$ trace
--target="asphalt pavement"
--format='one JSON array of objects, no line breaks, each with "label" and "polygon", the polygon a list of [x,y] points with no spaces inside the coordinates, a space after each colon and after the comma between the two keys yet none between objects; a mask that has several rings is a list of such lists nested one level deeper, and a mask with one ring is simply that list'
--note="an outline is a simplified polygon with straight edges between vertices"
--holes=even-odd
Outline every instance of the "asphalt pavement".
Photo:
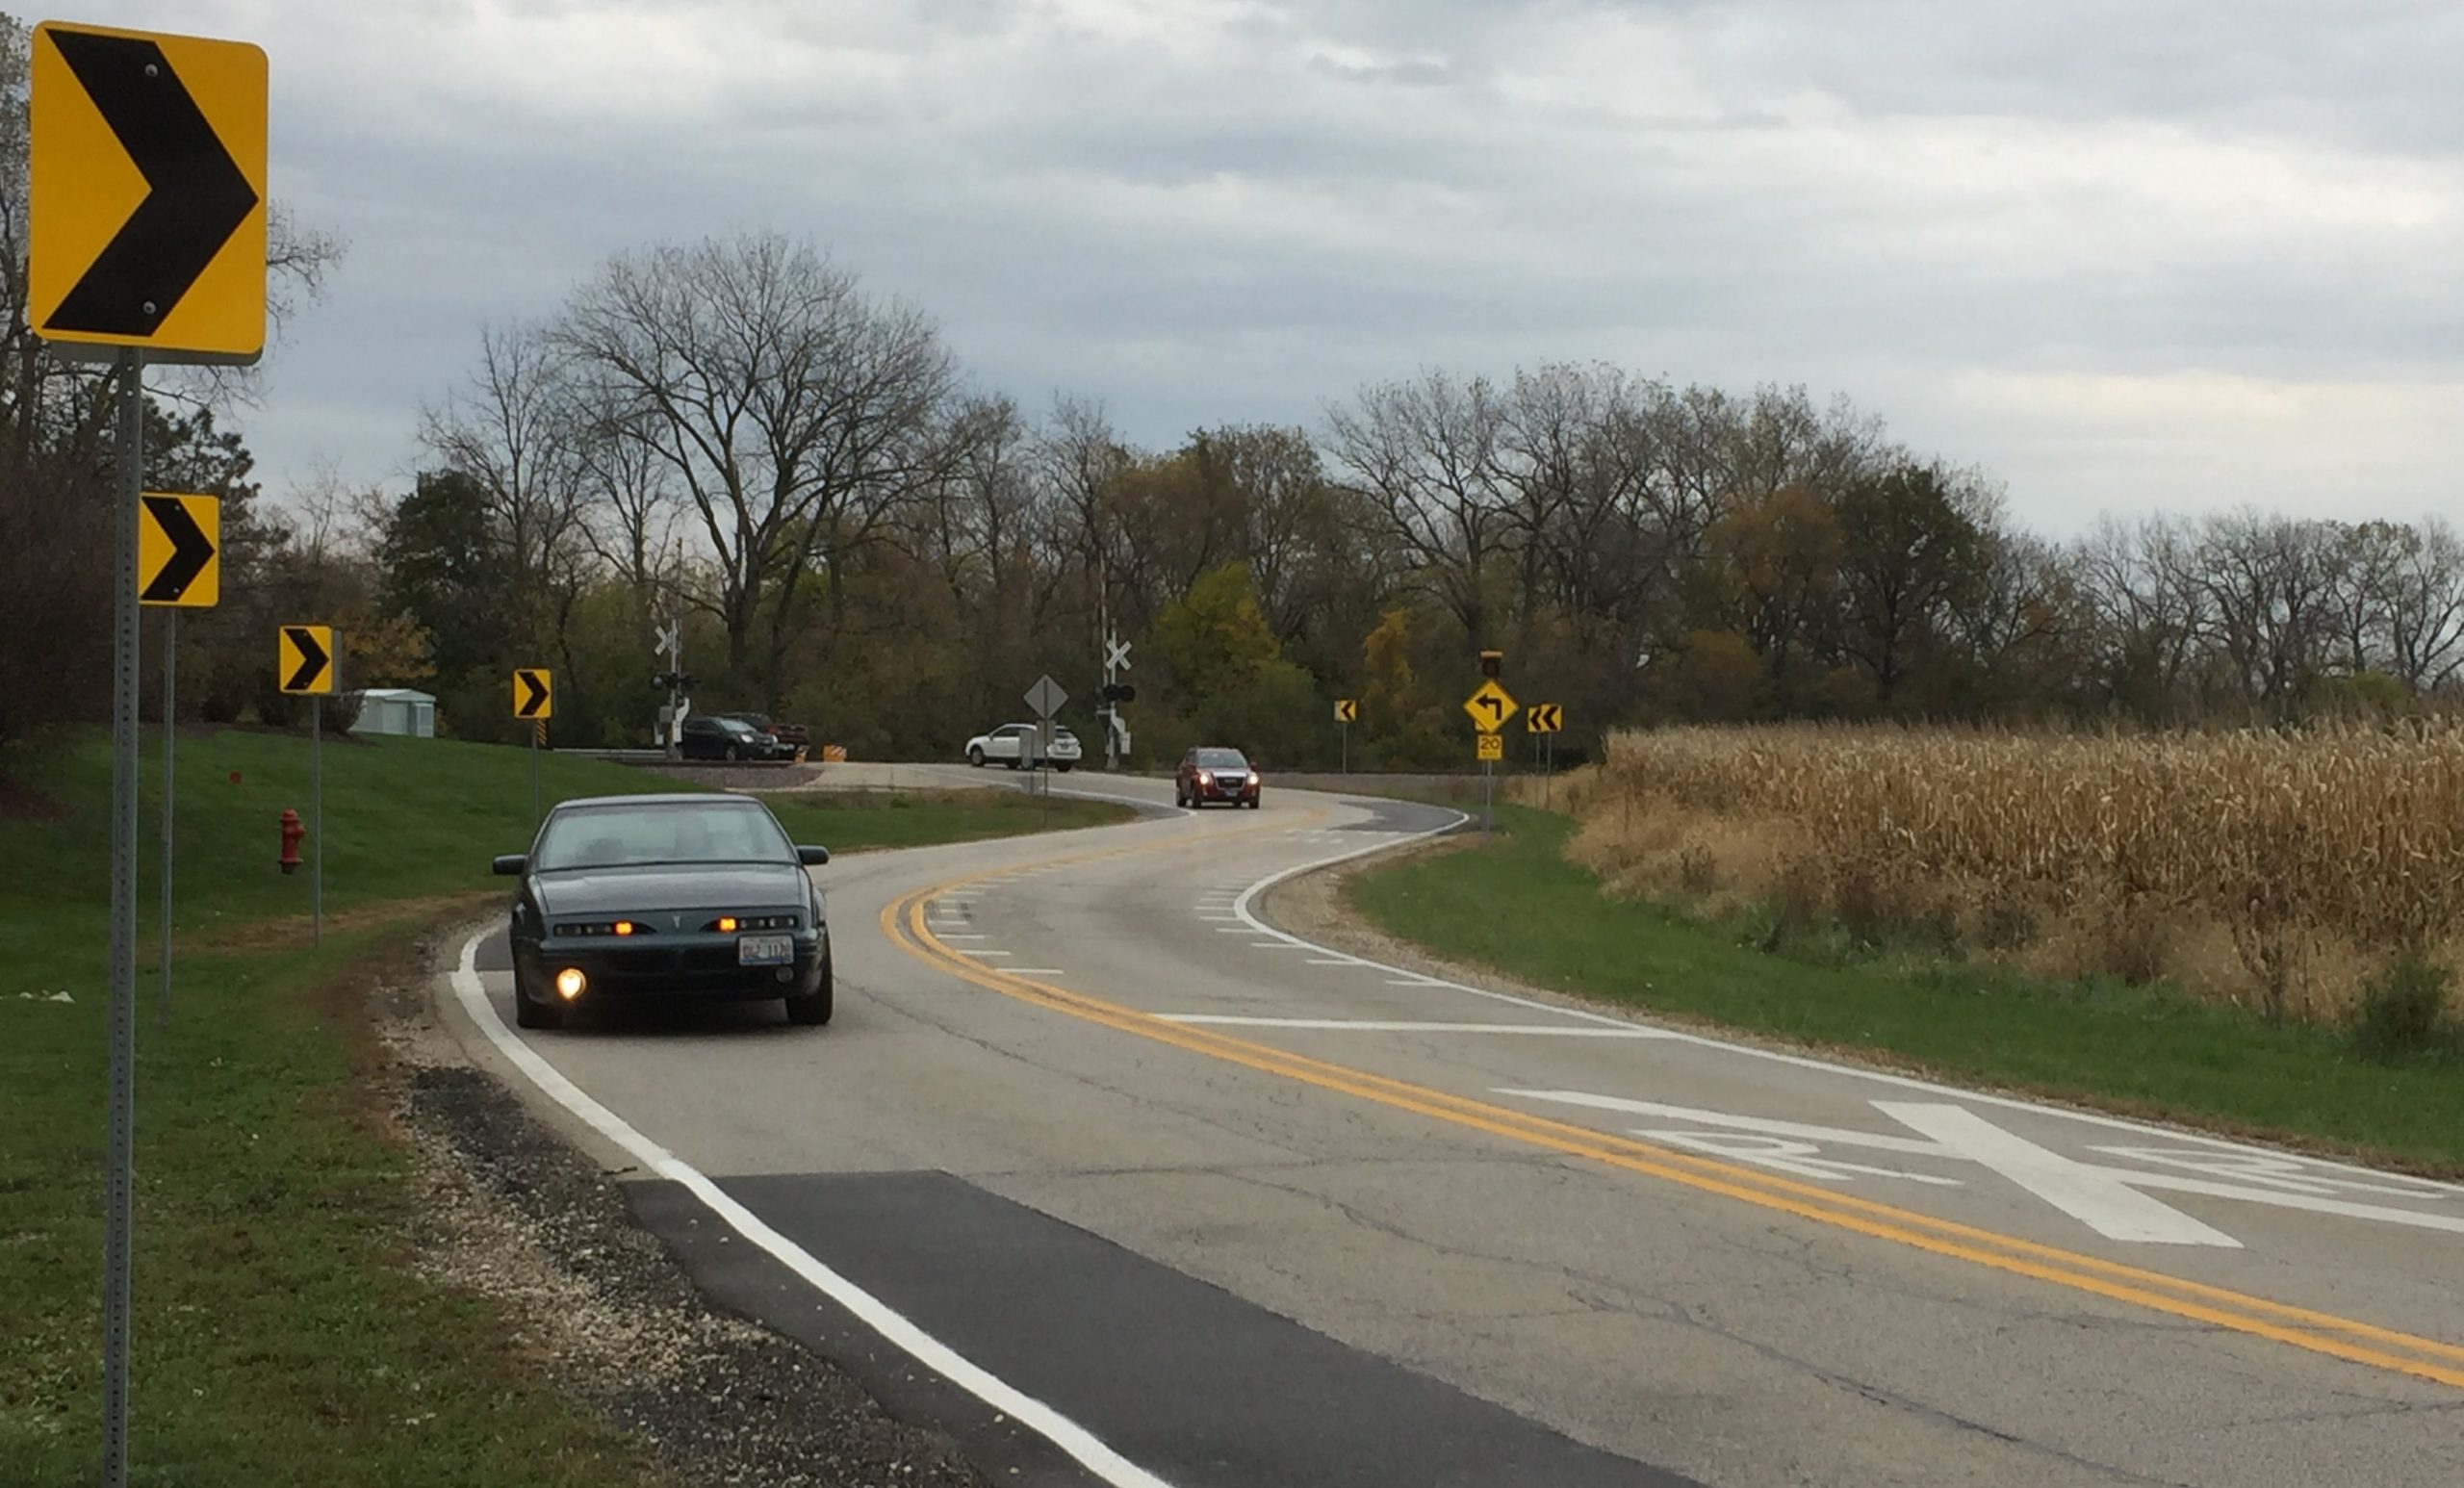
[{"label": "asphalt pavement", "polygon": [[1061,788],[1137,795],[1160,808],[1136,824],[1029,839],[843,859],[825,869],[840,986],[831,1027],[789,1028],[770,1006],[609,1011],[556,1033],[514,1033],[500,944],[475,943],[455,984],[467,1041],[601,1156],[712,1295],[836,1358],[896,1410],[959,1437],[998,1482],[1206,1485],[1976,1484],[2452,1485],[2464,1471],[2464,1191],[2033,1103],[1969,1093],[1379,964],[1280,933],[1259,911],[1264,886],[1315,863],[1399,847],[1459,824],[1450,810],[1270,788],[1263,811],[1171,811],[1168,785],[1078,775]]}]

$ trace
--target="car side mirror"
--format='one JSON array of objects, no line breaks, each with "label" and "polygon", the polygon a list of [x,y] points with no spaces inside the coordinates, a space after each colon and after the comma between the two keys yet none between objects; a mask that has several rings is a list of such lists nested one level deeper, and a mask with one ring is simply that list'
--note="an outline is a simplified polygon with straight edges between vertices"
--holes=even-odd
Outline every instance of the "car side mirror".
[{"label": "car side mirror", "polygon": [[796,849],[801,864],[807,866],[819,866],[827,864],[830,859],[830,853],[826,847],[814,845],[799,845]]},{"label": "car side mirror", "polygon": [[500,876],[519,876],[526,872],[527,867],[527,856],[521,854],[497,856],[493,860],[493,872]]}]

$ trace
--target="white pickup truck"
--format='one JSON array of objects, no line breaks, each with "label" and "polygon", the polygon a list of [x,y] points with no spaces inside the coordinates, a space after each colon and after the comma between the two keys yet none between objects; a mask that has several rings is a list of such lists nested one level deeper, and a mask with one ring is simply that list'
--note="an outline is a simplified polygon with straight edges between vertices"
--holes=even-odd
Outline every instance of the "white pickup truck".
[{"label": "white pickup truck", "polygon": [[[968,763],[977,769],[997,761],[1014,770],[1037,762],[1039,731],[1036,724],[1014,724],[1004,726],[969,740],[964,751]],[[1055,727],[1048,761],[1054,769],[1066,773],[1082,758],[1081,744],[1067,729]]]}]

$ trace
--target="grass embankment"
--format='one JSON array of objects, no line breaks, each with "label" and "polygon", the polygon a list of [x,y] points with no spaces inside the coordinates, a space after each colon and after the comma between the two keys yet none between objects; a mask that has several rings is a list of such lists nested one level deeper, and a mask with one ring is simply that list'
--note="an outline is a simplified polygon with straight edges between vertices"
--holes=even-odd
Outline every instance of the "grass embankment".
[{"label": "grass embankment", "polygon": [[1036,797],[1001,788],[916,792],[803,792],[769,794],[762,796],[797,841],[819,843],[838,854],[988,839],[1035,833],[1108,825],[1134,819],[1136,812],[1125,806],[1064,797]]},{"label": "grass embankment", "polygon": [[[132,1457],[137,1482],[184,1485],[636,1484],[665,1481],[645,1449],[526,1373],[494,1306],[414,1275],[405,1239],[412,1175],[370,1076],[383,1067],[364,1004],[372,976],[401,969],[423,929],[503,899],[487,860],[530,837],[529,761],[522,752],[428,741],[329,742],[324,752],[325,940],[308,946],[308,878],[275,871],[277,812],[308,805],[308,750],[299,740],[237,731],[181,738],[174,1005],[167,1025],[155,1016],[153,838],[160,757],[149,747],[144,780]],[[32,785],[65,808],[64,819],[0,821],[0,1464],[10,1488],[90,1482],[98,1445],[101,1203],[107,1061],[108,743],[97,738],[64,756]],[[1048,819],[1001,802],[786,802],[795,832],[844,851],[1041,828]],[[673,788],[649,772],[551,756],[543,761],[544,797]],[[1051,822],[1095,820],[1055,802]]]},{"label": "grass embankment", "polygon": [[2448,1175],[2464,1174],[2464,1059],[2442,1053],[2390,1065],[2367,1060],[2335,1029],[2268,1021],[2248,1011],[2156,987],[2131,987],[2107,978],[2057,983],[1948,962],[1918,948],[1870,949],[1835,936],[1809,936],[1785,952],[1766,951],[1767,920],[1695,921],[1661,908],[1609,897],[1598,877],[1565,858],[1574,824],[1563,816],[1502,806],[1500,836],[1366,872],[1349,883],[1351,904],[1374,926],[1451,959],[1495,968],[1543,987],[1818,1046],[1865,1052],[1946,1077],[2074,1099],[2135,1115],[2176,1118],[2244,1135],[2283,1137]]}]

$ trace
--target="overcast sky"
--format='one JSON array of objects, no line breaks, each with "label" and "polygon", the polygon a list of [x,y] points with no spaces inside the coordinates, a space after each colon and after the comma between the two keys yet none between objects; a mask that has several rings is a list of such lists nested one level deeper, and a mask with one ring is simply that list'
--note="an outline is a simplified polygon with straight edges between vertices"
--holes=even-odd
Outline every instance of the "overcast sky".
[{"label": "overcast sky", "polygon": [[109,0],[85,19],[258,41],[271,59],[274,196],[349,244],[328,292],[272,347],[246,431],[275,492],[328,472],[353,483],[399,483],[417,464],[416,417],[468,368],[482,323],[543,314],[611,251],[752,225],[808,235],[867,281],[932,309],[978,382],[1038,408],[1065,389],[1102,400],[1131,438],[1160,449],[1205,423],[1318,421],[1326,398],[1430,366],[1499,374],[1549,358],[1602,359],[1684,383],[1804,383],[1819,400],[1845,395],[1916,448],[2001,476],[2020,521],[2069,534],[2100,513],[2257,504],[2319,515],[2464,516],[2455,432],[2464,425],[2463,6],[2432,0]]}]

